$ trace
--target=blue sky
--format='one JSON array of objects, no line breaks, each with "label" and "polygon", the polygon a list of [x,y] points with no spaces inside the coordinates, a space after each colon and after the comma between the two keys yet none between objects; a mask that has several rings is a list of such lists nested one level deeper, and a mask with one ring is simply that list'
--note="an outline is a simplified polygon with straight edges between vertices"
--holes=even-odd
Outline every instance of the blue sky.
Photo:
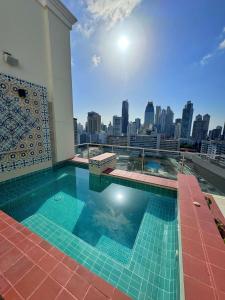
[{"label": "blue sky", "polygon": [[[175,117],[180,117],[186,100],[192,100],[194,104],[194,115],[209,113],[211,117],[210,127],[223,126],[225,119],[225,0],[181,0],[177,1],[151,0],[63,0],[64,4],[72,11],[78,20],[71,34],[72,64],[74,114],[82,124],[86,121],[87,112],[93,110],[101,114],[103,122],[107,124],[111,120],[113,115],[121,115],[121,100],[128,99],[130,107],[130,121],[139,116],[143,119],[145,107],[148,100],[153,100],[155,105],[170,106],[175,113]],[[121,36],[125,36],[129,44],[126,50],[121,50],[118,46],[118,41]]]}]

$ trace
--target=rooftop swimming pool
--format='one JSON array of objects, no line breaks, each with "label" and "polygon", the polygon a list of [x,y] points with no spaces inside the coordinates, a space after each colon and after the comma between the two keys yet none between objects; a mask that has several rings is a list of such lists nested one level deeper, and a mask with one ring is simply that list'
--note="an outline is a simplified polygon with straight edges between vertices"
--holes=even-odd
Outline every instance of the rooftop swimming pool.
[{"label": "rooftop swimming pool", "polygon": [[94,272],[135,299],[179,299],[179,263],[177,254],[178,246],[177,221],[177,197],[176,192],[126,180],[122,180],[108,176],[97,176],[90,174],[88,170],[71,164],[67,164],[58,168],[51,169],[20,178],[14,181],[10,181],[0,185],[0,208],[33,231]]}]

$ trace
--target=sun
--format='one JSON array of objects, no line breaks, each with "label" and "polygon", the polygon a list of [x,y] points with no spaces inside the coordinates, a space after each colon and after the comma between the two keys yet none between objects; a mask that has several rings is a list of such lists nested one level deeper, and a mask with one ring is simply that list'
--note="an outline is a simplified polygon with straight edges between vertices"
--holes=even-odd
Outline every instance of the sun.
[{"label": "sun", "polygon": [[130,44],[130,42],[127,36],[120,36],[118,40],[118,46],[121,51],[126,51],[128,48]]}]

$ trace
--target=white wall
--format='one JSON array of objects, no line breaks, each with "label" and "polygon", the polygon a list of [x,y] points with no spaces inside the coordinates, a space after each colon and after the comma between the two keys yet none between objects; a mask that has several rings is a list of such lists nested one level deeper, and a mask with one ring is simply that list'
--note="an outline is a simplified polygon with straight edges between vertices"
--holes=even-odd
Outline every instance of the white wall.
[{"label": "white wall", "polygon": [[[52,147],[55,151],[55,157],[57,162],[71,158],[74,153],[73,146],[74,142],[73,123],[72,91],[71,74],[70,39],[70,30],[67,19],[64,23],[61,17],[59,19],[60,14],[57,10],[54,12],[47,7],[42,6],[38,0],[0,0],[0,72],[8,74],[41,85],[46,86],[48,90],[49,100],[53,105],[53,122],[55,141],[55,145]],[[13,56],[19,60],[19,67],[11,67],[3,61],[2,51],[10,52]],[[52,3],[55,1],[59,8],[58,0],[49,1]],[[74,20],[70,15],[70,21]],[[13,173],[12,177],[17,176]]]}]

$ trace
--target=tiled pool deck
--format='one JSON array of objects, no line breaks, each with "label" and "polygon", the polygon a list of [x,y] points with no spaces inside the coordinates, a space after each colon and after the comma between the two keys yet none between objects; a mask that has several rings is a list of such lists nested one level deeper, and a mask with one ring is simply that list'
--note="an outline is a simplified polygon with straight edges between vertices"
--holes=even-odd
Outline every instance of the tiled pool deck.
[{"label": "tiled pool deck", "polygon": [[94,300],[105,300],[109,299],[116,300],[127,300],[130,298],[117,289],[100,278],[68,256],[63,253],[21,224],[0,210],[0,294],[4,300],[35,299],[39,300],[42,299],[73,300],[77,299]]},{"label": "tiled pool deck", "polygon": [[[71,243],[70,232],[60,235],[57,227],[47,219],[40,215],[35,215],[35,219],[28,218],[24,223],[28,228],[31,223],[32,229],[38,236],[2,212],[0,212],[1,219],[0,224],[0,292],[7,299],[21,299],[26,298],[26,293],[30,293],[29,299],[44,299],[46,288],[48,292],[48,299],[88,299],[92,300],[99,299],[127,299],[129,298],[113,287],[114,286],[128,293],[135,299],[152,299],[151,294],[160,293],[162,299],[173,299],[174,295],[167,292],[166,284],[172,284],[168,281],[169,277],[165,267],[157,277],[158,269],[157,263],[153,265],[151,261],[145,259],[149,257],[147,240],[151,241],[151,235],[157,232],[157,228],[150,228],[148,220],[143,220],[142,226],[146,226],[146,230],[142,228],[144,234],[136,244],[138,248],[137,254],[144,250],[145,258],[133,263],[129,271],[113,260],[98,253],[93,249],[87,249],[87,244],[80,241]],[[213,216],[208,207],[203,194],[195,177],[178,174],[178,181],[169,180],[125,171],[112,170],[109,175],[128,179],[178,190],[180,229],[182,248],[183,273],[180,278],[184,280],[184,292],[186,300],[209,299],[225,299],[225,246],[216,227]],[[162,290],[156,289],[154,285],[149,286],[147,280],[141,277],[155,276],[157,282],[161,279]],[[39,237],[46,238],[55,246],[63,250],[64,254]],[[98,277],[79,264],[79,261],[90,270],[102,277]],[[193,200],[198,202],[202,205],[198,207],[193,205]],[[112,283],[112,286],[101,278]],[[75,259],[70,259],[66,254]],[[149,233],[149,238],[145,238]],[[162,267],[165,262],[161,262]],[[72,265],[72,270],[68,268]]]},{"label": "tiled pool deck", "polygon": [[[202,299],[207,300],[225,299],[225,245],[218,231],[214,221],[213,215],[210,211],[206,202],[205,197],[200,188],[196,178],[193,176],[187,176],[179,173],[178,178],[178,195],[180,207],[180,221],[182,245],[183,270],[184,278],[185,299],[188,300]],[[193,204],[193,201],[197,201],[202,206],[198,207]]]}]

